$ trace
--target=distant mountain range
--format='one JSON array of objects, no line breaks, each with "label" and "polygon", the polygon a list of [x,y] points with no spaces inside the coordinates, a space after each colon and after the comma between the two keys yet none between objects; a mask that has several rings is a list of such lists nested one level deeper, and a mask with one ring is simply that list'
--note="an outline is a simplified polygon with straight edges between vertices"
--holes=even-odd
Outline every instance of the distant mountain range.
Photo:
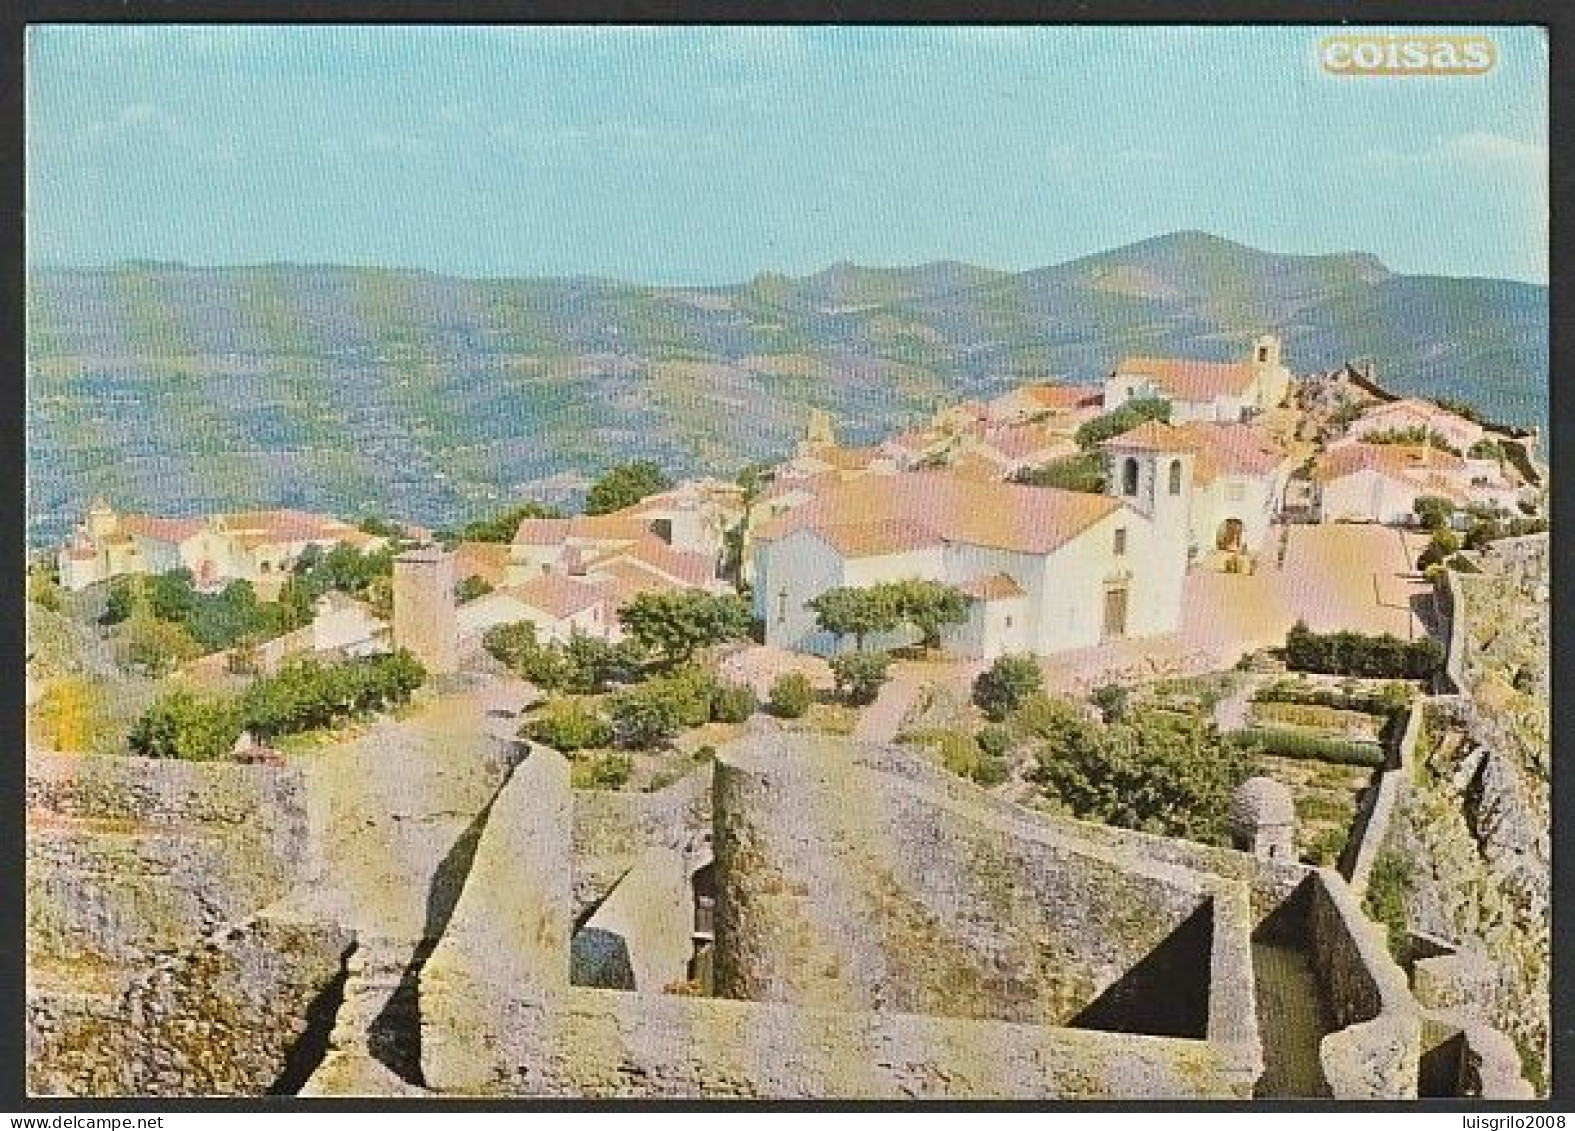
[{"label": "distant mountain range", "polygon": [[457,279],[419,271],[290,265],[212,268],[146,262],[31,271],[29,301],[29,478],[33,540],[58,538],[94,492],[127,506],[179,513],[278,503],[348,513],[390,513],[439,526],[522,497],[572,496],[588,476],[615,462],[646,455],[679,472],[731,473],[747,462],[786,454],[814,405],[832,411],[849,441],[866,440],[919,419],[939,404],[1053,376],[1094,383],[1126,352],[1231,359],[1265,328],[1282,333],[1290,366],[1300,373],[1371,358],[1382,382],[1396,390],[1461,398],[1509,424],[1541,424],[1548,409],[1548,290],[1517,282],[1396,275],[1370,254],[1281,255],[1186,231],[1034,271],[1005,272],[948,261],[890,270],[840,263],[802,279],[766,273],[745,284],[677,288],[591,278]]}]

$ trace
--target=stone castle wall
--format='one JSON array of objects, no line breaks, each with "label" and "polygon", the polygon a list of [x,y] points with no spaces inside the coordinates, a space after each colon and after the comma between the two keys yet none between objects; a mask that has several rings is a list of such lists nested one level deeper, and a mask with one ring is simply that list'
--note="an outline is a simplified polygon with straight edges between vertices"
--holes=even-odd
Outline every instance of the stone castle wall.
[{"label": "stone castle wall", "polygon": [[30,1001],[29,1092],[39,1095],[241,1096],[265,1094],[283,1077],[321,999],[330,992],[355,941],[347,929],[331,924],[274,917],[265,914],[237,923],[176,956],[162,959],[113,1005],[74,1003],[39,995]]},{"label": "stone castle wall", "polygon": [[689,875],[710,861],[712,816],[711,767],[700,766],[679,781],[654,793],[638,793],[598,790],[575,791],[573,802],[573,901],[576,920],[606,895],[648,848],[656,847],[678,852]]}]

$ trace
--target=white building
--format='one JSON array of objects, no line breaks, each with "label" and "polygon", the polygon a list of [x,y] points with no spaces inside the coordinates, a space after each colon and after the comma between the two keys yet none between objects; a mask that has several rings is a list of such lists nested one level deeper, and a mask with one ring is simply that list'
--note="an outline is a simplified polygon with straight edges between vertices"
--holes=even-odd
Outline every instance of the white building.
[{"label": "white building", "polygon": [[1175,426],[1152,420],[1106,443],[1106,451],[1191,451],[1196,459],[1188,508],[1189,550],[1194,557],[1216,550],[1257,553],[1263,549],[1283,502],[1286,485],[1294,466],[1290,452],[1261,427],[1245,423],[1189,422]]},{"label": "white building", "polygon": [[1221,363],[1158,357],[1129,357],[1122,360],[1104,383],[1104,409],[1110,411],[1133,399],[1158,398],[1171,402],[1171,422],[1200,421],[1241,421],[1280,405],[1290,392],[1291,374],[1282,362],[1280,339],[1272,334],[1255,338],[1248,361]]},{"label": "white building", "polygon": [[926,578],[957,586],[972,598],[970,620],[945,634],[943,645],[960,654],[988,659],[1010,652],[1053,654],[1118,638],[1162,635],[1178,628],[1187,552],[1186,507],[1194,457],[1190,451],[1119,453],[1123,476],[1112,476],[1119,498],[987,481],[945,471],[913,472],[836,483],[759,530],[755,543],[755,613],[764,622],[769,645],[825,654],[850,645],[821,630],[806,603],[829,589]]},{"label": "white building", "polygon": [[1461,507],[1471,502],[1471,471],[1465,459],[1426,445],[1375,444],[1356,442],[1330,448],[1316,461],[1313,476],[1320,489],[1320,509],[1325,522],[1356,521],[1403,525],[1415,522],[1415,500],[1425,496],[1442,497]]},{"label": "white building", "polygon": [[476,642],[489,629],[500,625],[529,622],[535,626],[539,641],[565,642],[575,633],[611,641],[621,639],[622,633],[616,617],[617,598],[609,587],[557,573],[544,573],[517,585],[501,588],[459,606],[456,611],[456,630],[461,643]]}]

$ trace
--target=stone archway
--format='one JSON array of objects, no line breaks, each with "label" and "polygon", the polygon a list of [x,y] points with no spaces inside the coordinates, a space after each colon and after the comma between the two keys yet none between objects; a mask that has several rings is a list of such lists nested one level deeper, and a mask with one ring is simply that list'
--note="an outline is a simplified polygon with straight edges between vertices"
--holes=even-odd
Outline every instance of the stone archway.
[{"label": "stone archway", "polygon": [[1216,548],[1223,551],[1234,552],[1239,552],[1244,549],[1243,543],[1244,525],[1241,519],[1235,518],[1228,518],[1221,524],[1217,533]]}]

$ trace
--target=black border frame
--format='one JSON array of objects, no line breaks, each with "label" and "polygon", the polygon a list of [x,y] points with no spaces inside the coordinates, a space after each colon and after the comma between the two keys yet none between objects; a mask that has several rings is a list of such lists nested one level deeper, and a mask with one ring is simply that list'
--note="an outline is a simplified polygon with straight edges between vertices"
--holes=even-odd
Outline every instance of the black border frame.
[{"label": "black border frame", "polygon": [[[1575,936],[1575,867],[1564,864],[1575,822],[1575,765],[1553,764],[1552,1091],[1549,1099],[1516,1103],[1446,1100],[1361,1103],[1329,1101],[889,1101],[562,1100],[544,1099],[479,1100],[335,1098],[181,1099],[152,1098],[44,1099],[25,1094],[24,917],[25,776],[23,703],[25,507],[24,37],[28,24],[69,23],[533,24],[537,23],[928,24],[1155,24],[1544,25],[1549,33],[1550,269],[1549,459],[1554,481],[1561,475],[1566,438],[1575,446],[1575,395],[1562,392],[1560,378],[1575,357],[1569,264],[1575,259],[1571,193],[1575,186],[1575,49],[1575,6],[1559,0],[1278,0],[980,0],[779,0],[769,7],[714,0],[466,0],[294,0],[0,0],[0,396],[0,566],[5,578],[0,620],[0,1012],[0,1107],[28,1113],[126,1113],[360,1111],[753,1111],[1241,1111],[1536,1113],[1575,1110],[1575,950],[1562,942]],[[1552,742],[1556,753],[1565,735],[1575,735],[1575,661],[1563,646],[1575,638],[1575,598],[1561,598],[1572,579],[1571,552],[1561,532],[1575,529],[1575,493],[1551,492],[1553,574],[1551,632],[1553,687]]]}]

